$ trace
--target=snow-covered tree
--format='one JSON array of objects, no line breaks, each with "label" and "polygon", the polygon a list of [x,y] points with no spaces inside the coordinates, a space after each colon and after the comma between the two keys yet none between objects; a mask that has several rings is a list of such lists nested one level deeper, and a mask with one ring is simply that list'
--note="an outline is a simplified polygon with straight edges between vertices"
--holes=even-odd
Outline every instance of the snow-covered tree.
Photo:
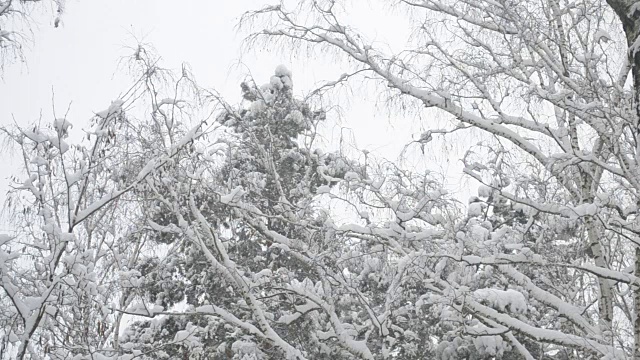
[{"label": "snow-covered tree", "polygon": [[[44,359],[91,358],[92,354],[114,355],[119,353],[118,336],[123,313],[131,304],[140,285],[137,261],[141,255],[155,252],[147,246],[141,196],[150,175],[188,150],[192,142],[204,133],[207,127],[204,121],[193,121],[191,130],[187,128],[188,103],[181,101],[180,96],[193,96],[195,89],[186,69],[180,78],[172,81],[167,72],[157,66],[157,61],[141,48],[134,57],[132,68],[138,77],[132,87],[106,109],[95,114],[81,141],[72,141],[79,136],[73,133],[72,119],[62,116],[24,128],[14,127],[1,129],[10,149],[15,150],[23,165],[23,173],[16,177],[5,210],[14,226],[14,233],[0,235],[0,354],[17,359]],[[149,104],[152,109],[141,119],[127,113],[129,109],[138,109]]]},{"label": "snow-covered tree", "polygon": [[[149,219],[157,243],[166,245],[172,248],[164,259],[149,257],[140,264],[140,271],[146,279],[144,301],[169,308],[183,301],[189,309],[184,316],[171,315],[132,325],[125,337],[132,347],[148,349],[150,358],[175,358],[201,354],[205,358],[227,358],[232,355],[263,357],[265,353],[273,353],[274,359],[290,349],[272,345],[272,350],[257,345],[270,339],[249,329],[255,316],[265,318],[264,311],[279,313],[289,306],[280,303],[285,295],[266,295],[274,288],[286,289],[287,284],[278,278],[289,276],[302,280],[306,279],[308,266],[280,249],[272,248],[274,241],[260,232],[273,231],[294,238],[306,238],[310,236],[292,217],[313,221],[319,215],[312,201],[316,189],[326,182],[319,174],[318,167],[332,163],[330,155],[322,157],[310,151],[315,133],[314,129],[325,116],[324,111],[313,111],[309,105],[293,97],[291,73],[281,65],[266,86],[257,87],[251,82],[242,84],[244,105],[237,109],[228,106],[216,119],[224,126],[202,144],[197,156],[182,165],[178,164],[159,175],[151,196]],[[189,341],[177,341],[190,328]],[[236,318],[236,322],[228,322],[226,313]],[[273,277],[278,269],[286,273]],[[265,326],[275,319],[263,319]],[[288,332],[300,337],[299,330]],[[278,326],[287,329],[286,323]]]},{"label": "snow-covered tree", "polygon": [[419,138],[423,145],[438,135],[467,129],[485,134],[480,144],[468,148],[463,158],[465,174],[482,184],[468,207],[468,217],[455,219],[449,226],[453,229],[438,246],[422,251],[401,247],[414,262],[424,261],[425,275],[420,278],[427,288],[420,296],[420,303],[441,308],[441,333],[433,338],[439,358],[482,357],[556,358],[640,358],[640,254],[637,215],[639,150],[640,88],[640,6],[636,1],[564,0],[525,1],[401,0],[396,5],[397,14],[406,14],[408,39],[393,39],[406,48],[396,54],[375,40],[375,35],[358,30],[350,20],[364,3],[329,0],[308,0],[289,8],[283,3],[245,14],[245,23],[266,24],[249,38],[251,46],[265,41],[291,49],[321,48],[324,52],[347,59],[352,72],[375,79],[416,108],[434,108],[451,118],[451,128],[430,130]]},{"label": "snow-covered tree", "polygon": [[316,126],[327,116],[322,110],[314,110],[307,100],[293,98],[291,73],[281,65],[265,86],[242,83],[244,104],[237,108],[227,105],[217,119],[222,126],[196,146],[196,155],[168,165],[149,178],[147,213],[151,240],[167,248],[165,257],[141,256],[138,269],[143,283],[138,300],[140,309],[158,308],[165,311],[137,312],[153,318],[132,323],[121,340],[121,347],[150,358],[272,359],[377,358],[417,359],[436,355],[435,341],[448,329],[439,320],[444,305],[426,302],[425,295],[433,285],[428,281],[438,260],[423,256],[455,245],[446,240],[454,237],[453,229],[448,227],[460,212],[446,199],[446,193],[433,174],[416,174],[370,156],[365,165],[315,147]]},{"label": "snow-covered tree", "polygon": [[640,76],[638,5],[633,1],[399,0],[395,7],[411,27],[404,51],[394,54],[348,22],[362,3],[333,0],[303,0],[291,9],[282,4],[247,13],[243,22],[267,26],[250,37],[248,45],[263,41],[344,56],[347,72],[333,85],[361,75],[378,82],[389,96],[450,117],[450,127],[429,129],[414,141],[425,150],[442,137],[466,131],[481,135],[461,156],[465,175],[478,186],[476,194],[462,207],[436,172],[406,168],[365,151],[359,160],[320,148],[318,127],[330,116],[311,98],[295,96],[291,71],[280,65],[266,84],[242,83],[242,103],[232,107],[216,93],[195,86],[185,69],[173,80],[142,47],[132,57],[139,76],[133,87],[95,117],[82,142],[73,141],[71,119],[62,117],[26,128],[3,129],[6,138],[17,149],[25,166],[8,203],[17,231],[0,237],[0,353],[21,359],[426,359],[594,359],[640,358],[640,231],[638,227]]}]

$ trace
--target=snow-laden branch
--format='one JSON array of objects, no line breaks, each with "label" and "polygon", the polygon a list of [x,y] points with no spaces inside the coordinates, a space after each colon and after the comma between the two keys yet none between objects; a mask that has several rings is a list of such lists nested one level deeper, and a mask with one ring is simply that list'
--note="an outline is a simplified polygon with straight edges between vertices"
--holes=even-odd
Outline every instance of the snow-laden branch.
[{"label": "snow-laden branch", "polygon": [[513,331],[521,333],[537,341],[547,342],[570,347],[584,348],[595,351],[602,355],[610,354],[615,359],[627,359],[622,351],[612,346],[603,344],[593,339],[568,334],[555,330],[550,330],[532,326],[522,321],[484,305],[469,298],[465,298],[464,306],[477,313],[492,320],[501,325]]}]

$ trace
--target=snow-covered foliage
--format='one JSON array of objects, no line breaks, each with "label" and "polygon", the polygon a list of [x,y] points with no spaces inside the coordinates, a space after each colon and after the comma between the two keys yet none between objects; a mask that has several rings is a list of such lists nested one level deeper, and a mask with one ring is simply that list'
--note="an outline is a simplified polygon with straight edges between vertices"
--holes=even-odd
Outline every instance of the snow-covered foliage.
[{"label": "snow-covered foliage", "polygon": [[[397,232],[403,236],[379,244],[394,254],[385,258],[396,274],[406,271],[397,284],[404,286],[409,274],[416,274],[417,301],[413,302],[406,287],[392,293],[425,323],[439,316],[439,322],[430,326],[428,336],[412,328],[413,322],[398,322],[380,331],[380,351],[369,341],[366,345],[382,358],[565,358],[640,358],[640,254],[636,203],[639,196],[640,135],[637,124],[640,120],[640,19],[636,0],[527,1],[426,0],[398,2],[395,16],[410,15],[397,26],[409,25],[393,34],[411,34],[407,39],[393,38],[403,52],[393,53],[394,46],[381,45],[377,34],[385,27],[396,26],[386,23],[360,30],[351,14],[379,9],[375,5],[350,2],[308,0],[289,7],[283,4],[247,13],[242,22],[258,30],[249,37],[253,44],[283,45],[331,54],[331,61],[343,56],[351,78],[361,75],[381,80],[391,103],[420,112],[426,105],[452,117],[452,127],[442,129],[428,123],[433,113],[424,115],[421,127],[429,129],[416,137],[422,152],[442,139],[441,135],[469,131],[481,141],[470,144],[464,139],[464,173],[478,186],[462,215],[448,216],[440,233],[434,217],[427,221],[437,228],[412,233],[412,227],[422,212],[400,210],[394,197],[382,206],[397,215],[397,222],[388,226],[389,232],[374,226],[367,214],[361,218],[367,225],[341,225],[362,239],[383,238]],[[395,329],[405,326],[426,340],[420,353],[411,355]],[[424,205],[419,196],[402,192],[403,196]],[[335,191],[321,187],[317,192],[330,197]],[[349,184],[368,181],[348,175]],[[352,202],[356,208],[369,199],[361,197]],[[389,4],[379,2],[386,12]]]},{"label": "snow-covered foliage", "polygon": [[[377,167],[364,165],[314,147],[314,129],[327,115],[293,96],[292,73],[280,65],[267,84],[259,87],[249,82],[242,84],[244,104],[238,108],[227,105],[218,120],[223,126],[210,137],[209,150],[181,167],[175,162],[169,171],[150,177],[152,188],[149,221],[158,232],[154,241],[174,248],[164,260],[149,258],[142,261],[140,271],[147,280],[142,302],[170,307],[183,302],[187,308],[183,317],[168,317],[161,321],[172,324],[170,332],[155,319],[134,324],[121,341],[131,348],[144,348],[150,358],[172,358],[190,356],[194,350],[176,342],[176,331],[190,323],[199,326],[208,336],[200,337],[201,351],[211,358],[283,358],[320,359],[328,357],[348,358],[374,358],[374,354],[408,351],[419,355],[431,347],[429,325],[420,318],[420,310],[413,305],[421,293],[414,288],[426,274],[413,259],[412,251],[431,247],[427,239],[443,238],[445,231],[444,199],[446,192],[428,175],[412,174],[385,163]],[[353,216],[353,222],[338,222],[345,212],[334,213],[326,207],[327,201],[349,203],[355,199],[362,200]],[[198,180],[184,183],[185,179],[196,173]],[[392,209],[391,215],[377,211],[380,207]]]},{"label": "snow-covered foliage", "polygon": [[[268,28],[249,39],[290,39],[294,45],[322,45],[346,56],[357,67],[329,87],[363,72],[420,105],[438,109],[456,119],[451,128],[426,130],[416,142],[423,150],[443,140],[441,135],[475,129],[488,136],[465,148],[460,160],[475,192],[466,203],[447,191],[439,174],[406,168],[367,152],[363,162],[319,148],[317,128],[329,117],[313,100],[294,96],[295,74],[281,64],[261,87],[250,80],[241,84],[242,100],[234,107],[212,91],[196,87],[186,70],[175,80],[140,48],[131,63],[141,76],[128,92],[96,112],[82,142],[73,141],[73,120],[59,117],[42,126],[2,130],[23,157],[24,172],[15,182],[8,205],[16,231],[0,236],[0,353],[20,359],[517,359],[623,359],[640,357],[640,239],[638,235],[640,74],[637,7],[623,0],[562,2],[447,0],[401,1],[399,5],[423,21],[406,42],[412,51],[390,55],[349,24],[345,10],[359,2],[303,0],[292,10],[283,4],[247,14],[243,21],[267,19]],[[625,34],[610,23],[620,18]]]},{"label": "snow-covered foliage", "polygon": [[[23,159],[23,174],[13,179],[15,184],[9,195],[5,212],[15,226],[13,233],[0,235],[0,354],[19,359],[51,359],[86,358],[91,354],[101,353],[107,358],[118,355],[118,334],[124,313],[136,305],[144,305],[132,312],[148,315],[163,311],[159,305],[139,303],[135,295],[148,281],[138,269],[138,258],[143,254],[155,254],[156,248],[149,248],[141,198],[150,175],[189,150],[191,143],[201,136],[204,123],[194,123],[191,131],[182,125],[162,129],[158,118],[132,120],[127,113],[128,108],[144,105],[135,100],[147,93],[145,81],[159,91],[168,91],[175,96],[192,92],[193,86],[187,81],[171,84],[164,90],[160,81],[168,75],[158,68],[134,84],[126,97],[114,101],[92,118],[90,127],[82,130],[85,135],[83,141],[74,141],[78,134],[71,135],[73,119],[56,118],[49,123],[1,129],[4,137]],[[182,123],[184,113],[175,110],[172,115]],[[138,62],[155,63],[155,59],[139,59]]]}]

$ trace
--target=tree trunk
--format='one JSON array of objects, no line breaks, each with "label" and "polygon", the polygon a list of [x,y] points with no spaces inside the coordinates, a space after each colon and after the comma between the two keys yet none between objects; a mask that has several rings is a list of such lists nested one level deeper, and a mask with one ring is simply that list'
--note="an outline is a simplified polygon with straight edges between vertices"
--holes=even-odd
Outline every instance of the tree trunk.
[{"label": "tree trunk", "polygon": [[[633,81],[633,93],[634,105],[636,116],[635,120],[636,130],[636,152],[635,156],[637,161],[640,154],[640,50],[640,46],[638,37],[640,34],[640,11],[634,11],[632,14],[632,7],[636,1],[632,0],[607,0],[607,2],[617,14],[622,24],[627,39],[628,49],[628,59],[631,69]],[[634,308],[635,313],[634,326],[634,359],[640,360],[640,286],[633,286]],[[635,276],[640,276],[640,247],[635,246]]]},{"label": "tree trunk", "polygon": [[[611,336],[612,332],[613,316],[613,288],[610,280],[603,278],[599,278],[599,289],[600,291],[598,304],[599,316],[599,322],[600,330],[606,335],[605,337],[608,343],[612,344],[613,340]],[[589,245],[590,252],[596,266],[603,268],[610,268],[606,261],[599,238],[598,230],[592,217],[587,217],[586,222]]]}]

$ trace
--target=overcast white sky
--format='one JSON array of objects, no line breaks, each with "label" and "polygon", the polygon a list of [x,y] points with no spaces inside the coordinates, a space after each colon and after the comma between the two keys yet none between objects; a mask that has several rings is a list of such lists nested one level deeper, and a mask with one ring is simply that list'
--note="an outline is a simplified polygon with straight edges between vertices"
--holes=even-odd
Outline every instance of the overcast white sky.
[{"label": "overcast white sky", "polygon": [[[245,11],[258,8],[272,1],[266,0],[220,1],[192,0],[172,1],[164,0],[68,0],[60,28],[53,28],[53,15],[34,14],[34,19],[40,23],[33,31],[33,44],[25,51],[26,63],[6,66],[0,85],[0,125],[8,125],[14,121],[23,126],[38,120],[41,114],[44,123],[53,121],[52,98],[53,92],[57,115],[61,117],[71,103],[68,119],[78,128],[82,128],[93,113],[103,110],[130,84],[130,80],[117,66],[119,58],[131,53],[125,46],[134,46],[137,39],[152,44],[161,56],[165,67],[179,69],[181,62],[189,63],[200,85],[218,90],[231,104],[240,100],[239,82],[250,72],[258,82],[267,82],[277,64],[285,64],[293,71],[294,87],[299,94],[307,92],[322,81],[333,80],[346,70],[338,62],[322,59],[292,58],[290,54],[263,50],[245,54],[240,53],[241,41],[246,34],[238,34],[234,28],[240,15]],[[354,98],[339,125],[353,128],[358,148],[381,152],[387,157],[395,157],[404,144],[428,125],[418,119],[405,119],[387,116],[374,108],[375,96],[368,99]],[[395,37],[389,29],[401,30],[401,19],[395,19],[386,12],[377,12],[366,5],[352,19],[364,27],[369,26],[376,41],[385,42]],[[11,166],[7,155],[3,153],[0,163],[0,201],[4,202]],[[328,136],[338,137],[339,127],[329,128]],[[375,29],[383,20],[387,25],[380,31]],[[244,66],[237,66],[241,59]]]}]

